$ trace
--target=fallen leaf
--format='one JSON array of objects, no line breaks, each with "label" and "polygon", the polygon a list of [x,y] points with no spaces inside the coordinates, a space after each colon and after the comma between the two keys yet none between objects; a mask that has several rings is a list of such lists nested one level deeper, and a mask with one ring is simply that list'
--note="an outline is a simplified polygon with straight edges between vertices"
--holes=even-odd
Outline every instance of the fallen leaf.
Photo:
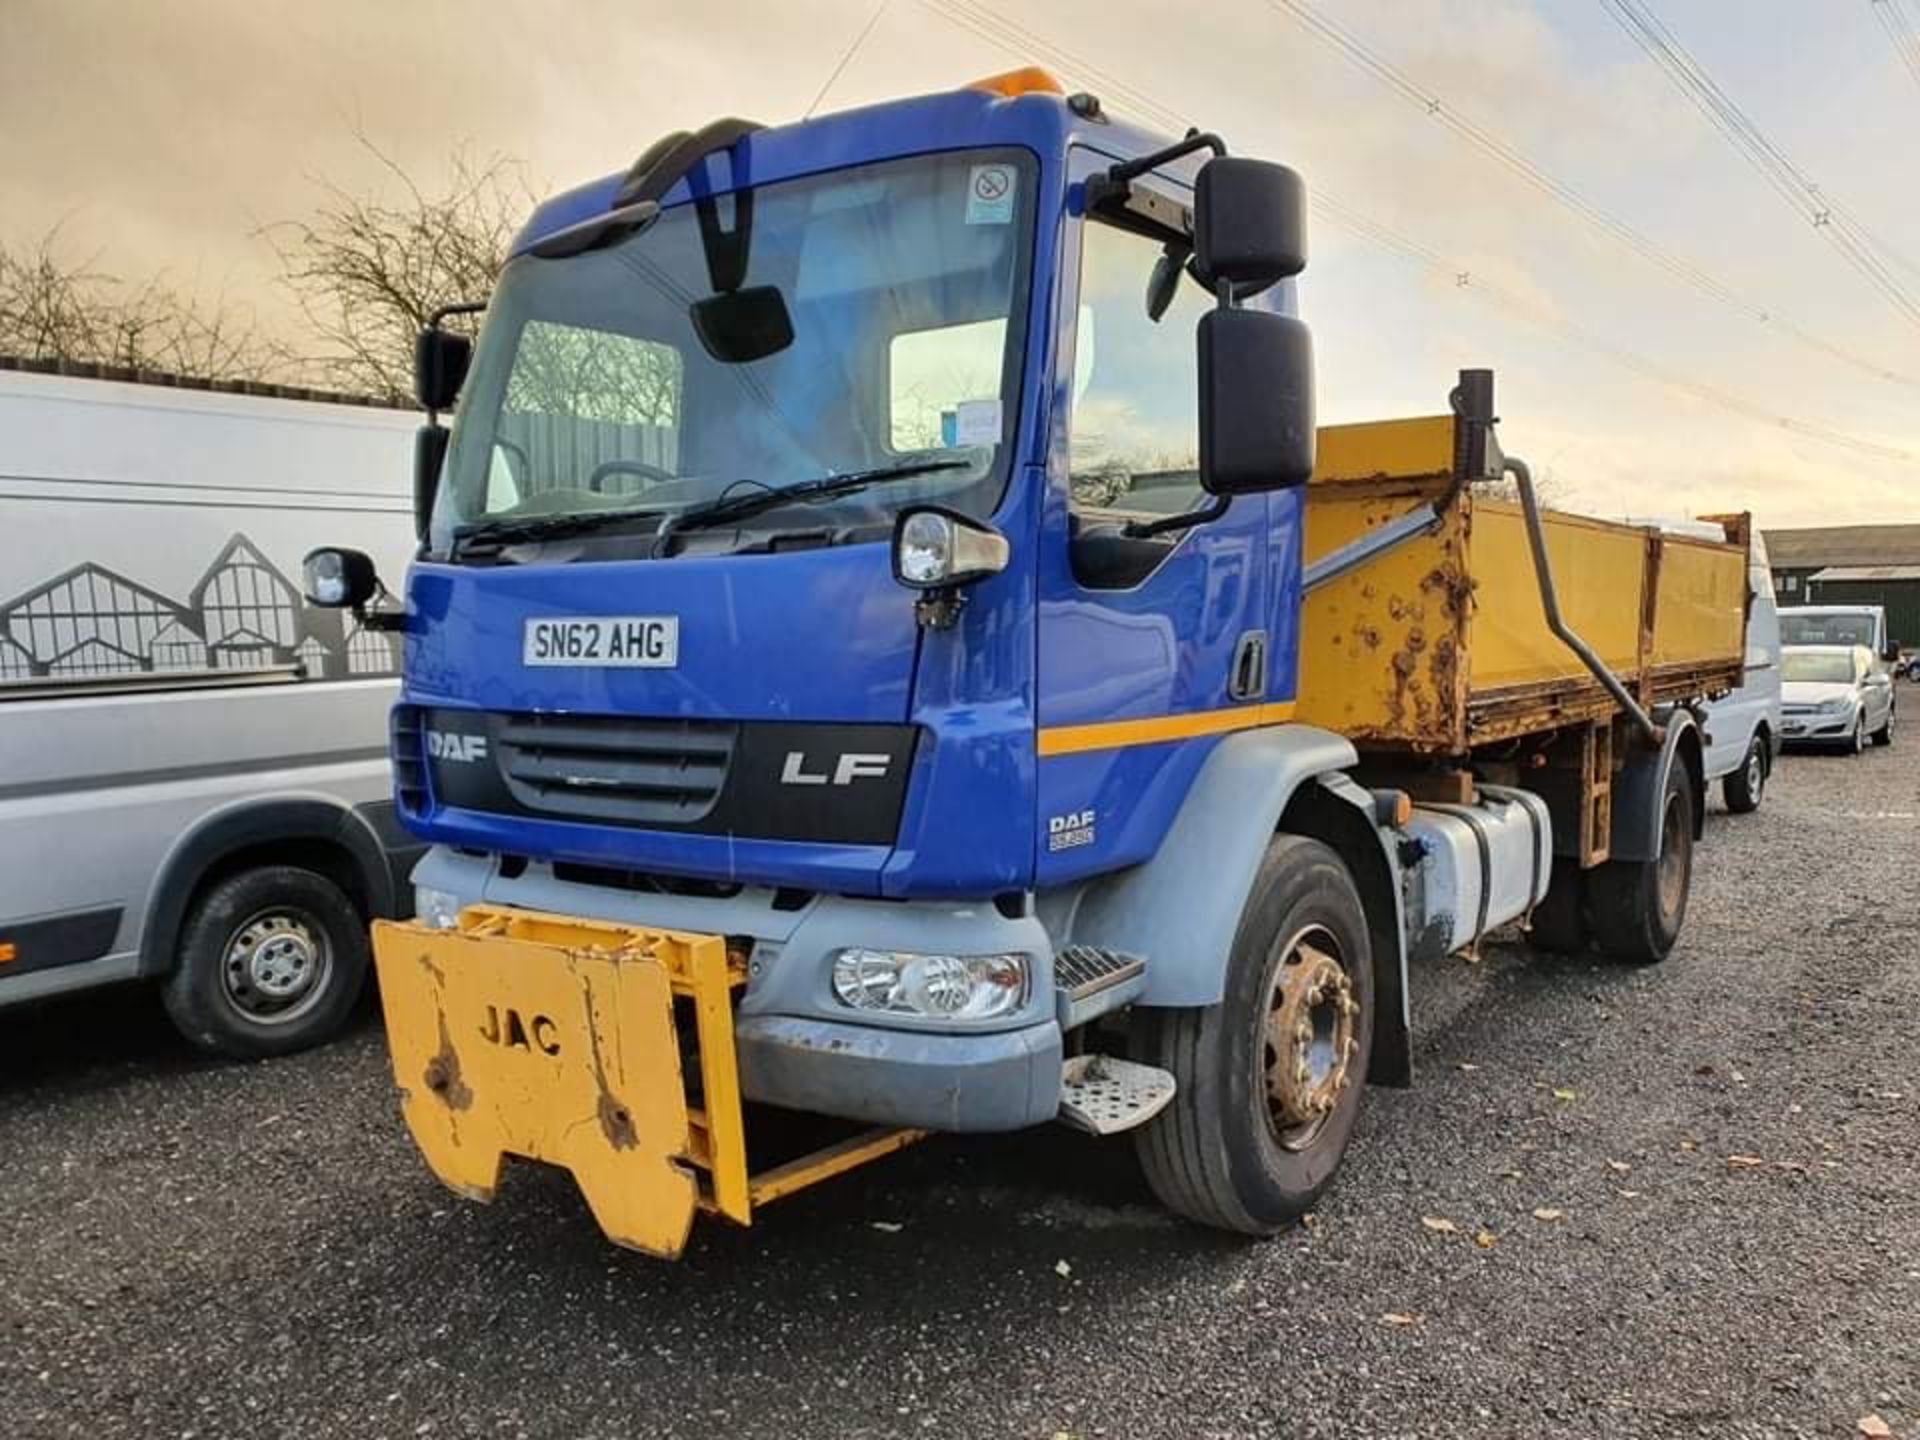
[{"label": "fallen leaf", "polygon": [[1710,1076],[1715,1073],[1713,1064],[1708,1063],[1704,1063],[1695,1067],[1694,1073],[1699,1076]]},{"label": "fallen leaf", "polygon": [[1481,1229],[1474,1234],[1474,1242],[1480,1249],[1491,1249],[1497,1244],[1497,1237],[1492,1231]]},{"label": "fallen leaf", "polygon": [[1063,1259],[1056,1262],[1055,1269],[1056,1273],[1062,1277],[1070,1276],[1072,1272],[1072,1266],[1065,1260]]},{"label": "fallen leaf", "polygon": [[1556,1222],[1564,1219],[1564,1212],[1560,1209],[1548,1207],[1541,1207],[1533,1210],[1532,1215],[1536,1220],[1544,1222]]},{"label": "fallen leaf", "polygon": [[1745,1084],[1745,1075],[1738,1068],[1729,1070],[1730,1078],[1737,1084]]},{"label": "fallen leaf", "polygon": [[1522,1173],[1514,1168],[1497,1172],[1498,1177],[1509,1180],[1518,1180],[1523,1178]]},{"label": "fallen leaf", "polygon": [[1760,1157],[1741,1154],[1727,1156],[1726,1163],[1730,1169],[1749,1169],[1764,1166],[1766,1162]]},{"label": "fallen leaf", "polygon": [[1877,1098],[1892,1101],[1898,1101],[1904,1098],[1903,1092],[1894,1090],[1876,1092]]},{"label": "fallen leaf", "polygon": [[1636,1190],[1624,1189],[1620,1189],[1616,1192],[1621,1198],[1630,1199],[1639,1198],[1642,1192]]},{"label": "fallen leaf", "polygon": [[1877,1440],[1885,1440],[1893,1434],[1887,1422],[1877,1414],[1870,1414],[1859,1419],[1856,1425],[1858,1433],[1863,1436],[1873,1437]]},{"label": "fallen leaf", "polygon": [[1570,1103],[1578,1099],[1577,1092],[1569,1088],[1555,1088],[1552,1093],[1555,1099],[1563,1103]]},{"label": "fallen leaf", "polygon": [[1689,1139],[1680,1141],[1680,1148],[1684,1151],[1691,1152],[1697,1150],[1697,1143]]},{"label": "fallen leaf", "polygon": [[1423,1216],[1420,1223],[1430,1231],[1442,1234],[1458,1234],[1458,1226],[1450,1219],[1441,1217]]},{"label": "fallen leaf", "polygon": [[1615,1160],[1607,1160],[1607,1164],[1609,1168],[1619,1173],[1626,1173],[1630,1171],[1632,1167],[1629,1163]]},{"label": "fallen leaf", "polygon": [[1421,1323],[1422,1317],[1418,1314],[1398,1312],[1387,1312],[1381,1317],[1384,1323],[1397,1326],[1412,1326]]},{"label": "fallen leaf", "polygon": [[1303,1225],[1310,1229],[1317,1228],[1320,1223],[1320,1217],[1315,1212],[1306,1212],[1300,1218]]},{"label": "fallen leaf", "polygon": [[1458,1066],[1459,1070],[1470,1073],[1479,1070],[1480,1065],[1470,1062],[1460,1062]]},{"label": "fallen leaf", "polygon": [[902,1222],[872,1221],[869,1227],[881,1232],[891,1234],[898,1233],[904,1228]]}]

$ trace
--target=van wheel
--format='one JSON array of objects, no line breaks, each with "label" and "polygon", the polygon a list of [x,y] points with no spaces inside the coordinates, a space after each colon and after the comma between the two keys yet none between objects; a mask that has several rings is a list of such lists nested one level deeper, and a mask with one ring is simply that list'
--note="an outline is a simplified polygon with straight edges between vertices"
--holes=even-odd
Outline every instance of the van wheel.
[{"label": "van wheel", "polygon": [[329,879],[301,867],[278,865],[247,870],[220,880],[195,902],[183,928],[174,971],[166,981],[162,996],[171,1019],[187,1039],[202,1049],[242,1059],[284,1054],[330,1039],[347,1020],[364,987],[371,960],[365,922],[346,894]]},{"label": "van wheel", "polygon": [[1372,958],[1363,907],[1346,866],[1328,846],[1305,837],[1279,836],[1268,846],[1233,942],[1221,1004],[1191,1009],[1137,1010],[1132,1053],[1174,1074],[1178,1086],[1171,1104],[1137,1133],[1137,1150],[1150,1187],[1166,1207],[1197,1222],[1250,1235],[1272,1235],[1315,1205],[1340,1163],[1357,1117],[1370,1055],[1373,1026]]},{"label": "van wheel", "polygon": [[1580,954],[1588,949],[1592,941],[1592,933],[1586,918],[1584,903],[1584,876],[1576,859],[1555,858],[1547,893],[1533,909],[1528,925],[1529,943],[1536,949],[1565,954]]},{"label": "van wheel", "polygon": [[1724,797],[1729,811],[1742,814],[1751,813],[1760,807],[1768,774],[1767,753],[1761,735],[1755,734],[1739,769],[1727,775],[1723,782]]},{"label": "van wheel", "polygon": [[1588,914],[1600,951],[1616,959],[1642,965],[1664,960],[1676,943],[1684,920],[1690,887],[1693,844],[1693,783],[1687,768],[1676,760],[1669,771],[1662,799],[1660,848],[1657,858],[1646,861],[1608,861],[1587,873]]}]

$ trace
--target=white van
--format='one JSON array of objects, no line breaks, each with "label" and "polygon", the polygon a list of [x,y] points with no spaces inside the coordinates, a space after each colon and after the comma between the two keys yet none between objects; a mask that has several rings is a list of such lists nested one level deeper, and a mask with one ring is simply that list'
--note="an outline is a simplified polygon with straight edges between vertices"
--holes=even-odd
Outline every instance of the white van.
[{"label": "white van", "polygon": [[385,720],[398,684],[396,636],[362,631],[304,603],[296,579],[308,547],[351,537],[393,573],[404,568],[410,543],[411,415],[372,406],[0,369],[0,1007],[84,987],[136,979],[159,982],[172,1018],[196,1045],[242,1056],[284,1052],[325,1039],[349,1016],[367,975],[366,920],[408,910],[413,844],[392,820]]},{"label": "white van", "polygon": [[1744,677],[1741,687],[1707,706],[1705,774],[1709,780],[1721,778],[1727,809],[1738,814],[1758,809],[1774,764],[1782,748],[1781,627],[1775,605],[1768,556],[1762,536],[1756,531],[1751,537],[1749,555],[1749,604]]}]

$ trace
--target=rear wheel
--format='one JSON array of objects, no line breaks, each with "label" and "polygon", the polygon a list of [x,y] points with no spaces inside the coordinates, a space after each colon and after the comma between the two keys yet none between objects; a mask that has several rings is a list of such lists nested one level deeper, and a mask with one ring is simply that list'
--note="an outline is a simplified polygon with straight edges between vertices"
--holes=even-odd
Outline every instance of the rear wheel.
[{"label": "rear wheel", "polygon": [[1675,757],[1662,795],[1660,843],[1658,857],[1644,861],[1610,861],[1587,872],[1588,915],[1600,951],[1628,963],[1647,964],[1665,960],[1676,942],[1685,917],[1690,886],[1694,831],[1693,781],[1688,769]]},{"label": "rear wheel", "polygon": [[1768,774],[1767,751],[1761,735],[1755,734],[1739,769],[1727,775],[1722,784],[1728,809],[1735,813],[1750,813],[1758,809],[1761,803]]},{"label": "rear wheel", "polygon": [[1173,1072],[1178,1088],[1170,1105],[1138,1132],[1137,1147],[1147,1179],[1159,1199],[1172,1210],[1200,1223],[1252,1235],[1274,1234],[1315,1204],[1339,1166],[1358,1113],[1374,1030],[1372,960],[1363,906],[1345,865],[1327,845],[1304,837],[1279,836],[1268,847],[1232,945],[1222,1002],[1205,1008],[1138,1011],[1133,1046],[1137,1058]]},{"label": "rear wheel", "polygon": [[178,1029],[198,1047],[240,1059],[283,1054],[319,1043],[335,1034],[348,1018],[364,986],[371,961],[366,926],[354,903],[330,879],[299,866],[273,865],[246,870],[219,881],[196,901],[184,925],[175,968],[162,990],[165,1006]]}]

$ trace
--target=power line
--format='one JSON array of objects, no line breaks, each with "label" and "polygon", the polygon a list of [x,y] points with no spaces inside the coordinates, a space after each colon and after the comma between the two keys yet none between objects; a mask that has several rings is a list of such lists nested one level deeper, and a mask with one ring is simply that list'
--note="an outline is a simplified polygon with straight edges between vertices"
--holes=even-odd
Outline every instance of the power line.
[{"label": "power line", "polygon": [[[1486,281],[1432,247],[1404,235],[1316,184],[1309,192],[1312,210],[1340,227],[1391,252],[1448,276],[1455,284],[1566,343],[1594,351],[1626,369],[1660,385],[1770,427],[1867,456],[1909,464],[1920,463],[1920,453],[1862,438],[1824,424],[1779,414],[1736,394],[1676,373],[1639,354],[1553,314],[1540,305]],[[1016,57],[1035,58],[1093,82],[1167,132],[1179,134],[1191,127],[1188,116],[973,0],[921,0],[933,12]]]},{"label": "power line", "polygon": [[811,102],[803,113],[802,119],[810,119],[821,105],[850,62],[864,45],[890,4],[892,0],[879,0],[870,17],[828,75]]},{"label": "power line", "polygon": [[1507,142],[1457,112],[1305,0],[1265,0],[1270,8],[1291,18],[1345,58],[1476,149],[1634,253],[1700,293],[1821,353],[1889,382],[1920,389],[1920,379],[1901,374],[1884,365],[1816,335],[1776,311],[1743,298],[1707,270],[1662,245],[1592,201]]},{"label": "power line", "polygon": [[1907,13],[1901,0],[1868,0],[1869,6],[1891,42],[1896,54],[1916,84],[1920,86],[1920,33]]},{"label": "power line", "polygon": [[1676,86],[1784,200],[1798,212],[1843,258],[1910,321],[1920,326],[1920,299],[1906,288],[1892,270],[1889,260],[1907,263],[1869,231],[1859,218],[1823,192],[1820,186],[1794,164],[1726,94],[1673,35],[1639,0],[1600,0],[1615,22],[1668,76]]}]

